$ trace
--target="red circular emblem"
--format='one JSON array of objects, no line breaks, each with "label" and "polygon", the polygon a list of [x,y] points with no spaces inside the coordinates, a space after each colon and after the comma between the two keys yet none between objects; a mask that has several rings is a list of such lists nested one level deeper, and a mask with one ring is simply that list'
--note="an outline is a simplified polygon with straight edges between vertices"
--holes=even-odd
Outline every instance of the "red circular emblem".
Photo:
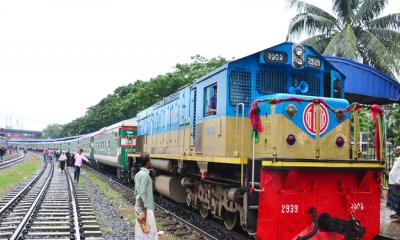
[{"label": "red circular emblem", "polygon": [[[317,134],[316,133],[316,114],[315,107],[314,103],[309,103],[306,107],[303,113],[303,123],[306,130],[313,135]],[[321,134],[325,132],[329,123],[329,116],[327,110],[325,106],[321,104],[320,107],[321,111],[320,112],[320,132]]]}]

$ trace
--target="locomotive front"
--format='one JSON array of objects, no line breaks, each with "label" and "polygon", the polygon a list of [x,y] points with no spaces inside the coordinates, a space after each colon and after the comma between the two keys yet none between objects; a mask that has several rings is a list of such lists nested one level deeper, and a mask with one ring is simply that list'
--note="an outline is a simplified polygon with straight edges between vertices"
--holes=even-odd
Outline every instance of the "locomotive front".
[{"label": "locomotive front", "polygon": [[[196,80],[195,84],[183,88],[138,114],[137,153],[127,155],[134,160],[141,152],[150,154],[152,165],[157,171],[155,178],[155,188],[160,194],[197,209],[204,218],[211,216],[222,219],[227,229],[232,230],[239,225],[247,232],[255,235],[260,239],[361,239],[371,239],[379,233],[380,172],[383,166],[380,160],[360,160],[358,140],[358,110],[369,106],[350,104],[344,99],[344,87],[345,76],[312,48],[290,43],[283,43],[231,62]],[[373,111],[379,116],[380,110],[374,106]],[[350,148],[354,141],[354,149]],[[380,153],[382,159],[383,147]]]},{"label": "locomotive front", "polygon": [[[351,116],[357,107],[349,104],[344,98],[343,88],[345,77],[322,57],[309,47],[291,44],[283,44],[260,53],[256,82],[257,91],[253,99],[252,107],[249,114],[253,131],[249,156],[249,168],[251,172],[248,179],[251,187],[249,199],[257,210],[257,238],[263,239],[372,239],[380,233],[380,178],[381,161],[359,160],[356,147],[352,158],[350,149],[352,138],[350,131]],[[262,74],[267,75],[263,80]]]}]

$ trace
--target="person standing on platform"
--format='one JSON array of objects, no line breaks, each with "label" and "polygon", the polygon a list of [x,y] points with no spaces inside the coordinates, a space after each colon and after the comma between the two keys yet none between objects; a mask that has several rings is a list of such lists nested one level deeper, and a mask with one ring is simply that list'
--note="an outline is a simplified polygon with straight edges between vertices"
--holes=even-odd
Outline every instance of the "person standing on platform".
[{"label": "person standing on platform", "polygon": [[89,162],[89,160],[85,157],[83,153],[83,149],[80,149],[78,153],[76,153],[74,157],[75,161],[75,165],[74,180],[77,182],[79,182],[80,169],[83,160],[87,162]]},{"label": "person standing on platform", "polygon": [[65,165],[67,158],[66,154],[63,150],[60,156],[59,155],[59,159],[60,165],[61,173],[65,173],[64,172]]},{"label": "person standing on platform", "polygon": [[3,158],[6,152],[5,148],[3,147],[1,147],[0,150],[0,161],[3,161]]},{"label": "person standing on platform", "polygon": [[400,223],[400,146],[395,147],[395,156],[396,158],[391,170],[389,174],[389,188],[387,200],[387,206],[391,209],[395,211],[395,214],[390,215],[390,218],[399,220],[395,222]]},{"label": "person standing on platform", "polygon": [[69,151],[66,153],[67,161],[67,166],[73,166],[72,159],[72,157]]},{"label": "person standing on platform", "polygon": [[139,162],[142,167],[139,172],[135,175],[134,179],[135,185],[135,209],[137,217],[135,224],[135,240],[156,240],[158,239],[156,223],[154,214],[153,209],[154,211],[153,187],[152,180],[149,174],[149,169],[151,168],[151,164],[149,155],[145,154],[139,158]]},{"label": "person standing on platform", "polygon": [[58,150],[55,150],[54,154],[56,161],[58,161],[61,154],[61,153],[60,149],[56,149]]},{"label": "person standing on platform", "polygon": [[47,149],[44,149],[43,152],[43,161],[46,162],[48,153]]}]

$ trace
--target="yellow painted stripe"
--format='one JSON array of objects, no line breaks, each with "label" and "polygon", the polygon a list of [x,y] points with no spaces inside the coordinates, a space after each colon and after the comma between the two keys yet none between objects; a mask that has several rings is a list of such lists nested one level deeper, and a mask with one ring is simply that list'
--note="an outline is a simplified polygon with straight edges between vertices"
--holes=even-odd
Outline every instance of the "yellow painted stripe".
[{"label": "yellow painted stripe", "polygon": [[384,165],[377,162],[378,163],[349,163],[343,162],[344,163],[331,162],[333,163],[325,162],[285,162],[279,161],[275,162],[269,161],[262,161],[262,166],[269,167],[305,167],[336,168],[384,168]]},{"label": "yellow painted stripe", "polygon": [[[193,161],[200,161],[209,162],[224,163],[235,164],[239,164],[244,163],[242,164],[247,164],[248,160],[246,158],[228,157],[221,157],[201,156],[183,156],[168,154],[150,154],[151,158],[168,159],[180,160]],[[139,154],[128,154],[128,157],[138,157],[141,155]]]}]

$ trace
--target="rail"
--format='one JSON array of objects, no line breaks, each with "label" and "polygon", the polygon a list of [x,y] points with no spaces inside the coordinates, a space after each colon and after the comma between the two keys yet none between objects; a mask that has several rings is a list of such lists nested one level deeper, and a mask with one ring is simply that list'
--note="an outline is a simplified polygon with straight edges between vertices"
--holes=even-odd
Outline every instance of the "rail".
[{"label": "rail", "polygon": [[12,158],[5,160],[1,161],[0,164],[0,170],[3,169],[4,169],[13,165],[20,162],[24,159],[26,155],[23,153],[20,155],[18,155]]},{"label": "rail", "polygon": [[49,186],[54,173],[54,165],[55,164],[51,163],[51,169],[48,176],[47,177],[45,182],[39,193],[36,197],[33,203],[24,217],[13,234],[10,238],[10,240],[17,240],[24,229],[34,211],[35,211],[37,207],[43,200],[43,198]]},{"label": "rail", "polygon": [[26,185],[23,189],[6,204],[0,209],[0,216],[4,213],[13,205],[17,202],[22,199],[22,198],[32,187],[40,178],[43,174],[47,166],[47,164],[46,162],[40,173]]},{"label": "rail", "polygon": [[80,230],[80,228],[78,216],[78,208],[75,199],[76,194],[75,193],[75,189],[72,181],[72,177],[70,175],[68,168],[66,168],[65,173],[67,177],[69,192],[70,198],[73,214],[73,223],[75,232],[74,235],[75,239],[81,239],[79,228]]}]

